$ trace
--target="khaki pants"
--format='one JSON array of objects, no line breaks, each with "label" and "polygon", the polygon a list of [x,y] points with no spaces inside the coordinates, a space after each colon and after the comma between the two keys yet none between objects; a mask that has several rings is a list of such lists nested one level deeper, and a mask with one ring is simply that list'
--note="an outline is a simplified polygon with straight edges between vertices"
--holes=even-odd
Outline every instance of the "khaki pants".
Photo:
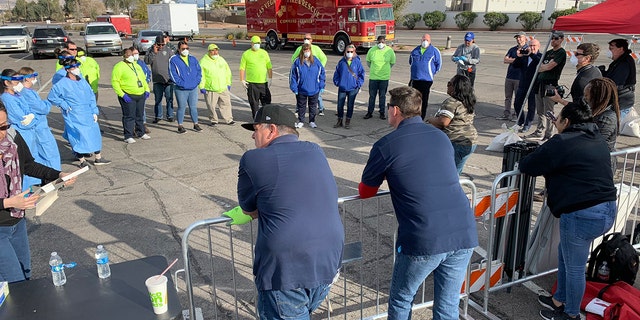
[{"label": "khaki pants", "polygon": [[228,90],[224,91],[219,93],[217,92],[208,91],[205,95],[205,100],[207,108],[210,112],[209,118],[213,124],[218,123],[218,117],[215,109],[217,105],[223,119],[227,124],[233,121],[230,97],[230,94]]}]

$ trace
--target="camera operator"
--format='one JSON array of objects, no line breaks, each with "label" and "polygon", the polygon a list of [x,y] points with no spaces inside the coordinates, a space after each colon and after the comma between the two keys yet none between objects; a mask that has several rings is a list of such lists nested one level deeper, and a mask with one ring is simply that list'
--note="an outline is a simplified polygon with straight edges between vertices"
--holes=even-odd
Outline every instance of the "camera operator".
[{"label": "camera operator", "polygon": [[537,79],[539,83],[539,88],[536,92],[536,109],[538,117],[538,122],[536,132],[526,137],[531,138],[538,138],[542,137],[542,141],[548,140],[551,136],[553,132],[552,122],[544,116],[547,111],[553,112],[555,102],[545,95],[546,89],[548,85],[558,86],[558,81],[561,75],[564,66],[566,62],[566,51],[561,47],[564,40],[564,33],[559,31],[553,31],[551,38],[551,50],[548,50],[544,55],[542,64],[539,69],[539,73]]},{"label": "camera operator", "polygon": [[[589,43],[581,43],[576,50],[570,59],[570,63],[576,67],[577,71],[576,77],[572,84],[570,94],[573,102],[580,102],[584,95],[584,90],[588,83],[593,79],[603,77],[600,71],[593,63],[599,55],[600,48],[597,44]],[[550,99],[565,106],[570,102],[564,99],[555,89],[554,95]]]},{"label": "camera operator", "polygon": [[[535,116],[536,111],[535,90],[538,86],[537,82],[533,87],[534,89],[530,92],[528,98],[526,95],[529,87],[534,78],[537,65],[542,56],[539,52],[540,44],[538,40],[533,39],[529,42],[527,47],[520,50],[516,53],[517,57],[512,64],[513,67],[522,70],[514,103],[514,107],[515,113],[520,116],[517,120],[517,124],[521,127],[520,132],[525,133],[528,131]],[[520,111],[524,106],[525,99],[528,103],[528,106],[526,114],[520,114]]]}]

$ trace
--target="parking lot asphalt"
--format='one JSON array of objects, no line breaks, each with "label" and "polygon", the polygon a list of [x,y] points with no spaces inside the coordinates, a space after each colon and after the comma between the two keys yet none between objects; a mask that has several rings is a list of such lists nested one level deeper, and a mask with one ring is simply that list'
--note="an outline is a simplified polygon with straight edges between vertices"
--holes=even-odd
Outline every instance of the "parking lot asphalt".
[{"label": "parking lot asphalt", "polygon": [[[205,131],[195,132],[188,116],[185,121],[186,134],[178,134],[176,123],[161,122],[153,125],[153,97],[147,101],[146,110],[151,139],[131,144],[124,144],[120,108],[110,84],[110,76],[113,65],[122,59],[117,56],[101,56],[96,58],[101,68],[99,92],[100,124],[103,131],[103,156],[112,161],[110,165],[93,168],[79,178],[74,187],[60,192],[60,199],[39,219],[28,213],[34,278],[50,277],[48,260],[50,251],[57,251],[65,261],[76,261],[79,268],[94,268],[93,253],[97,244],[103,244],[109,251],[113,263],[154,255],[163,255],[170,261],[181,256],[181,241],[184,230],[194,221],[218,216],[237,204],[236,189],[238,161],[244,152],[255,147],[250,132],[237,125],[208,126],[208,115],[202,96],[198,103],[199,120]],[[491,32],[476,32],[477,43],[483,50],[475,86],[478,99],[475,121],[479,134],[479,146],[464,168],[464,177],[471,178],[479,190],[488,190],[497,174],[501,172],[502,154],[484,150],[490,141],[501,132],[502,121],[495,119],[502,114],[504,99],[503,88],[506,66],[501,61],[507,49],[514,44],[513,31]],[[316,142],[323,147],[338,183],[340,196],[354,195],[371,146],[378,139],[392,130],[385,121],[375,117],[364,121],[368,92],[366,84],[358,96],[351,129],[334,129],[337,88],[328,82],[323,97],[327,115],[317,118],[318,129],[312,129],[307,126],[299,130],[301,139]],[[490,301],[489,310],[502,319],[539,319],[536,294],[549,289],[555,279],[553,275],[514,288],[509,292],[497,292]],[[398,30],[397,36],[402,47],[397,51],[397,62],[392,71],[390,88],[408,84],[409,77],[408,49],[419,44],[421,35],[430,31],[433,45],[445,48],[447,36],[451,36],[453,48],[462,42],[463,31]],[[219,41],[220,53],[228,62],[233,73],[232,98],[234,119],[239,123],[250,122],[251,114],[244,90],[239,82],[238,69],[241,53],[250,46],[242,40],[234,47],[229,41]],[[273,63],[274,79],[271,89],[274,101],[295,109],[295,98],[287,86],[292,49],[269,51]],[[39,72],[39,92],[45,98],[51,88],[50,78],[55,71],[55,59],[33,60],[29,53],[3,54],[3,68],[17,69],[27,65]],[[443,67],[433,84],[428,113],[433,114],[446,96],[445,84],[455,73],[455,64],[449,60],[453,50],[443,49]],[[78,169],[67,142],[62,138],[63,122],[59,109],[52,108],[49,121],[61,152],[64,170],[69,171]],[[206,319],[210,319],[216,306],[204,285],[196,294]],[[190,53],[199,58],[205,53],[207,43],[190,42]],[[606,42],[614,37],[607,35],[585,35],[585,41],[594,41],[606,49]],[[570,87],[576,70],[567,64],[560,82]],[[328,51],[327,79],[331,79],[339,57]],[[638,145],[639,139],[622,136],[618,139],[618,149]],[[184,281],[178,281],[182,306],[187,307]],[[537,36],[545,46],[547,34],[539,32]],[[609,64],[602,53],[596,64]],[[198,271],[195,276],[204,281],[209,279]],[[83,46],[81,38],[72,36],[79,46]],[[242,280],[250,285],[252,279],[246,275]],[[181,260],[174,269],[183,268]],[[428,312],[421,316],[428,318]]]}]

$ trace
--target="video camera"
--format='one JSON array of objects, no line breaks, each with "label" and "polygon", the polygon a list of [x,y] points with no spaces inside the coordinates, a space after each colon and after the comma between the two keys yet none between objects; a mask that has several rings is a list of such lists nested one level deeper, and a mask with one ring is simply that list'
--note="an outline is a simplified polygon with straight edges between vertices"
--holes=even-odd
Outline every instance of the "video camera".
[{"label": "video camera", "polygon": [[545,96],[550,97],[554,96],[555,94],[556,89],[558,94],[558,95],[563,98],[565,97],[566,89],[567,88],[563,85],[553,86],[555,85],[546,85],[545,88]]}]

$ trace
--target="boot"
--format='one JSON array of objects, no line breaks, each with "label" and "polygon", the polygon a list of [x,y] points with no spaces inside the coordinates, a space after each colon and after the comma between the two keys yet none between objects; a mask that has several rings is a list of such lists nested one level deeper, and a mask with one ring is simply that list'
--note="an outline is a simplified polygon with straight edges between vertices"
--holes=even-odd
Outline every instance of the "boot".
[{"label": "boot", "polygon": [[352,119],[348,118],[347,117],[344,127],[346,129],[350,129],[350,120]]},{"label": "boot", "polygon": [[338,128],[343,126],[343,122],[342,118],[338,118],[337,123],[332,127],[334,128]]}]

